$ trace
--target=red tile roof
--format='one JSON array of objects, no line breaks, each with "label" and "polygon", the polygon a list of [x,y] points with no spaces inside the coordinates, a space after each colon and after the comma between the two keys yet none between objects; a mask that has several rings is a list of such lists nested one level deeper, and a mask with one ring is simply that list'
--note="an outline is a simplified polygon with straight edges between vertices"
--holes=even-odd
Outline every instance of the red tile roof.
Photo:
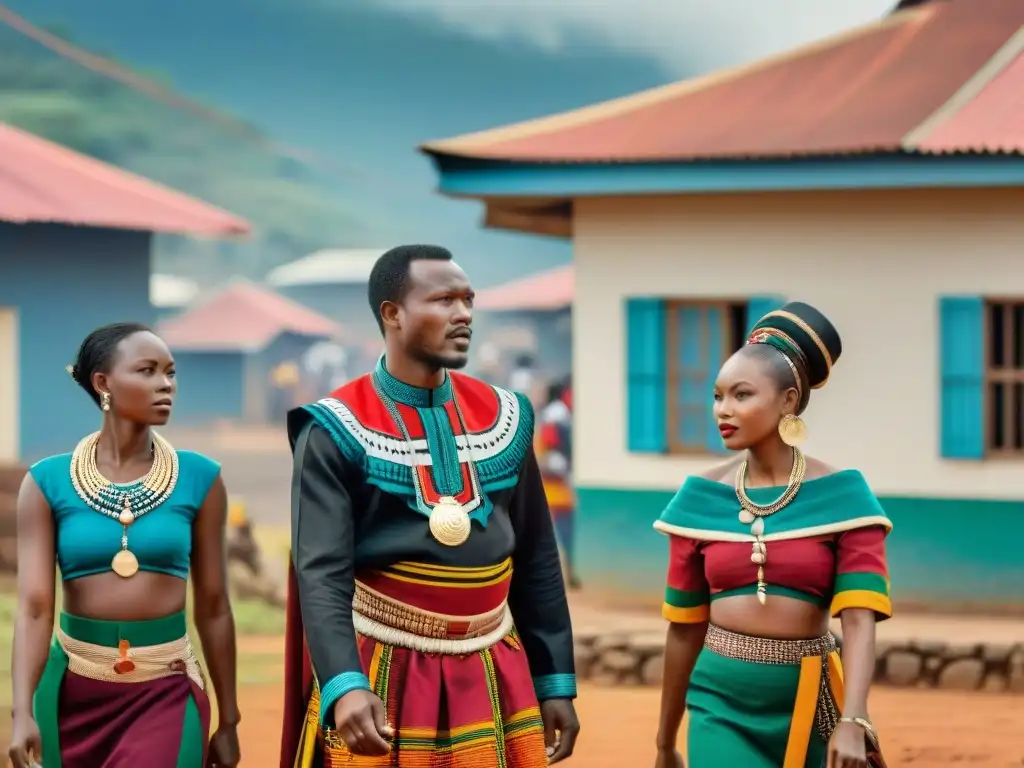
[{"label": "red tile roof", "polygon": [[19,223],[44,222],[204,236],[228,236],[248,233],[251,227],[248,222],[218,208],[6,124],[0,123],[0,221]]},{"label": "red tile roof", "polygon": [[[1024,23],[1024,3],[1020,0],[939,0],[890,15],[877,22],[761,62],[673,84],[571,112],[424,145],[422,150],[439,158],[458,157],[525,162],[583,163],[590,162],[659,162],[916,151],[915,140],[926,150],[932,131],[947,138],[937,143],[946,151],[984,151],[995,144],[1010,152],[1024,152],[1020,106],[1008,108],[1006,99],[1019,106],[1024,80],[1019,60],[1024,40],[1018,31]],[[986,97],[988,79],[1006,82]]]},{"label": "red tile roof", "polygon": [[173,351],[230,351],[251,352],[260,350],[283,333],[288,332],[303,335],[335,338],[342,334],[341,326],[329,319],[264,287],[245,281],[238,281],[185,312],[160,324],[159,333]]},{"label": "red tile roof", "polygon": [[506,311],[555,310],[570,306],[573,300],[574,282],[574,272],[571,264],[531,275],[502,285],[478,291],[474,304],[477,309],[489,311]]}]

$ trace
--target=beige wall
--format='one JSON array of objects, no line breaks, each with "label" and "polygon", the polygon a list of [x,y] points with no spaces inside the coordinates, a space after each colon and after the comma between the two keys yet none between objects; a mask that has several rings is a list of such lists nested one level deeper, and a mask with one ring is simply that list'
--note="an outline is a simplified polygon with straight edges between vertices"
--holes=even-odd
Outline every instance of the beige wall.
[{"label": "beige wall", "polygon": [[16,309],[0,307],[0,463],[17,461],[19,452],[19,400],[18,389],[19,367],[18,323]]},{"label": "beige wall", "polygon": [[844,339],[844,352],[827,387],[814,393],[806,418],[809,430],[808,452],[836,466],[860,468],[880,494],[1024,499],[1024,464],[1014,461],[956,462],[939,459],[937,297],[952,293],[1024,296],[1024,191],[977,190],[960,192],[845,193],[577,200],[575,210],[574,394],[578,417],[574,443],[577,483],[597,487],[672,488],[712,460],[627,453],[626,449],[623,298],[632,295],[735,297],[775,294],[812,303],[832,319]]}]

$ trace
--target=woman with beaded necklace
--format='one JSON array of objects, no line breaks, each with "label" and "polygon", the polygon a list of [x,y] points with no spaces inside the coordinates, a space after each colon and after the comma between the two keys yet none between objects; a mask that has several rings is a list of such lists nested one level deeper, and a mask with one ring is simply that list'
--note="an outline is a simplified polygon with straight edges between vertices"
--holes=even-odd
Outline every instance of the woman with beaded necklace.
[{"label": "woman with beaded necklace", "polygon": [[[663,614],[669,620],[656,768],[682,766],[675,744],[685,709],[689,711],[687,751],[691,768],[736,767],[753,768],[858,768],[884,765],[866,707],[874,668],[875,623],[892,615],[884,542],[892,526],[861,474],[854,470],[838,471],[799,451],[806,430],[801,417],[813,389],[823,386],[841,352],[840,337],[830,322],[813,307],[794,302],[766,315],[754,327],[745,346],[723,365],[714,387],[714,415],[727,448],[743,452],[733,460],[687,480],[654,526],[670,538],[670,561]],[[844,639],[842,665],[829,626],[830,615],[840,617]]]},{"label": "woman with beaded necklace", "polygon": [[[208,764],[225,768],[239,764],[234,623],[228,596],[224,542],[226,495],[218,464],[201,454],[176,450],[151,428],[168,422],[176,388],[173,358],[163,341],[141,324],[114,324],[97,329],[87,336],[69,373],[103,411],[100,431],[83,439],[72,454],[54,455],[33,465],[23,483],[17,506],[18,611],[15,626],[13,673],[13,734],[10,756],[15,768],[44,764],[47,768],[197,768]],[[193,584],[194,616],[218,701],[220,726],[208,744],[210,705],[205,679],[187,636],[185,606],[190,570]],[[62,577],[62,611],[54,633],[55,565]]]}]

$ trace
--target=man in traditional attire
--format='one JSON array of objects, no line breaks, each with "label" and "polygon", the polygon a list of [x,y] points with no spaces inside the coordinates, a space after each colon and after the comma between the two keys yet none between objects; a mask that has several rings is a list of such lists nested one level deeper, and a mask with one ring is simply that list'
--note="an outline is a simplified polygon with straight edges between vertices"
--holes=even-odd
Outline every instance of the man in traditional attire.
[{"label": "man in traditional attire", "polygon": [[467,277],[443,247],[403,245],[382,255],[370,275],[369,300],[385,338],[385,353],[375,370],[341,387],[328,398],[290,412],[288,427],[294,458],[292,505],[293,567],[290,580],[286,656],[286,696],[281,768],[397,766],[401,768],[538,768],[571,755],[579,728],[572,701],[576,696],[571,625],[554,532],[533,450],[533,413],[527,398],[450,371],[466,365],[470,343],[473,293]]}]

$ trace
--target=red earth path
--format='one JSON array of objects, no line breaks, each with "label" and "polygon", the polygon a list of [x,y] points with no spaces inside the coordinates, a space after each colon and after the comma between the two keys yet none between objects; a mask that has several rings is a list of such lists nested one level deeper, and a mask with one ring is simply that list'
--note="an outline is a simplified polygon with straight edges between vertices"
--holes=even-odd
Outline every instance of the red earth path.
[{"label": "red earth path", "polygon": [[[1024,768],[1024,696],[986,693],[939,692],[932,690],[875,688],[871,695],[871,708],[891,767],[936,768],[947,766],[998,768]],[[583,731],[574,757],[563,764],[570,768],[640,768],[653,765],[659,691],[648,688],[618,688],[583,685],[577,704]],[[244,767],[275,768],[280,734],[281,689],[279,684],[247,686],[240,692],[245,714],[241,728]]]}]

